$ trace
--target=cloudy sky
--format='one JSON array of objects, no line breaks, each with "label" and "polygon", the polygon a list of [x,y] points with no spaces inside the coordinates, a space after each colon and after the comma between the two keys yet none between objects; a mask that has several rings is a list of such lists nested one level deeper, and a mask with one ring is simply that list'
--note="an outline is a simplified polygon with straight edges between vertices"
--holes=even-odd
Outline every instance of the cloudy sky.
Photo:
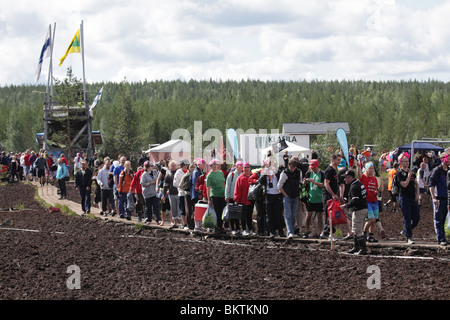
[{"label": "cloudy sky", "polygon": [[[101,81],[121,82],[125,78],[130,81],[157,80],[245,80],[249,79],[270,80],[423,80],[434,79],[446,82],[450,80],[450,1],[436,0],[237,0],[88,0],[66,1],[2,0],[0,14],[0,86],[26,84],[33,84],[38,60],[49,25],[56,23],[56,34],[53,52],[54,77],[63,80],[68,66],[72,67],[77,78],[82,79],[81,54],[70,54],[60,68],[58,64],[83,19],[84,31],[86,78],[89,83]],[[39,84],[46,83],[50,59],[45,59]]]}]

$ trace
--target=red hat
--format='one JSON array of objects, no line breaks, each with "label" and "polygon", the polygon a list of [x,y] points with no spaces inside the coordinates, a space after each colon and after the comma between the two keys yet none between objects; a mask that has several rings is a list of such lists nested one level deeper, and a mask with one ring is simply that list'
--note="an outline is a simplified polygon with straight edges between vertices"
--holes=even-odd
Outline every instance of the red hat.
[{"label": "red hat", "polygon": [[316,159],[312,159],[310,162],[310,167],[312,168],[321,166],[319,164],[319,161]]}]

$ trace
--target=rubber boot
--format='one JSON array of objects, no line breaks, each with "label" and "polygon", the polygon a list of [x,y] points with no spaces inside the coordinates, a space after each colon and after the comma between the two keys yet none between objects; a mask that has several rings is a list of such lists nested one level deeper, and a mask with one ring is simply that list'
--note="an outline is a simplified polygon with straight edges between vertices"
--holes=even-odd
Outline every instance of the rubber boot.
[{"label": "rubber boot", "polygon": [[359,255],[367,255],[367,254],[366,237],[363,236],[358,239],[360,248],[360,251],[355,254]]},{"label": "rubber boot", "polygon": [[354,236],[354,247],[349,251],[346,253],[352,254],[356,253],[360,251],[360,247],[358,238],[355,234]]}]

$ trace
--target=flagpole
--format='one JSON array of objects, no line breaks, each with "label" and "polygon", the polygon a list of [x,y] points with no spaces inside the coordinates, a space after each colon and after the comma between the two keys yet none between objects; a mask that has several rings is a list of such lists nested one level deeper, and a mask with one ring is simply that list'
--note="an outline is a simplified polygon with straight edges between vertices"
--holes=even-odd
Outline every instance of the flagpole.
[{"label": "flagpole", "polygon": [[81,49],[82,57],[83,79],[83,93],[85,108],[87,119],[87,129],[88,139],[87,156],[88,158],[92,157],[92,136],[91,138],[92,132],[91,121],[90,112],[88,106],[87,99],[86,84],[85,69],[84,48],[84,36],[83,21],[82,19],[80,27]]},{"label": "flagpole", "polygon": [[[49,92],[49,88],[52,75],[51,76],[52,70],[52,52],[53,46],[52,31],[51,24],[49,24],[49,29],[48,34],[50,37],[50,59],[48,77],[45,94],[44,103],[44,130],[43,145],[43,149],[46,150],[47,148],[48,125],[49,107],[50,103]],[[51,90],[52,92],[52,87]]]}]

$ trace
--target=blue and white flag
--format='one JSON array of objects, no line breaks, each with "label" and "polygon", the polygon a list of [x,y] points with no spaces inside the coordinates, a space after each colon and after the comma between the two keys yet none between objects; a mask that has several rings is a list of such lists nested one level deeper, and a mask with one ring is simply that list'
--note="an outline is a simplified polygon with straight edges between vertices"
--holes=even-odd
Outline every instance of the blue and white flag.
[{"label": "blue and white flag", "polygon": [[37,69],[35,75],[35,84],[37,83],[40,77],[40,76],[43,60],[46,58],[50,57],[51,51],[51,44],[50,29],[47,34],[45,42],[42,48],[41,52]]},{"label": "blue and white flag", "polygon": [[345,130],[341,128],[338,128],[336,132],[337,139],[340,145],[346,161],[347,162],[347,166],[349,166],[349,152],[347,139]]},{"label": "blue and white flag", "polygon": [[92,105],[91,105],[89,110],[92,111],[93,109],[99,101],[101,99],[103,87],[102,87],[99,92],[95,98],[92,103]]}]

